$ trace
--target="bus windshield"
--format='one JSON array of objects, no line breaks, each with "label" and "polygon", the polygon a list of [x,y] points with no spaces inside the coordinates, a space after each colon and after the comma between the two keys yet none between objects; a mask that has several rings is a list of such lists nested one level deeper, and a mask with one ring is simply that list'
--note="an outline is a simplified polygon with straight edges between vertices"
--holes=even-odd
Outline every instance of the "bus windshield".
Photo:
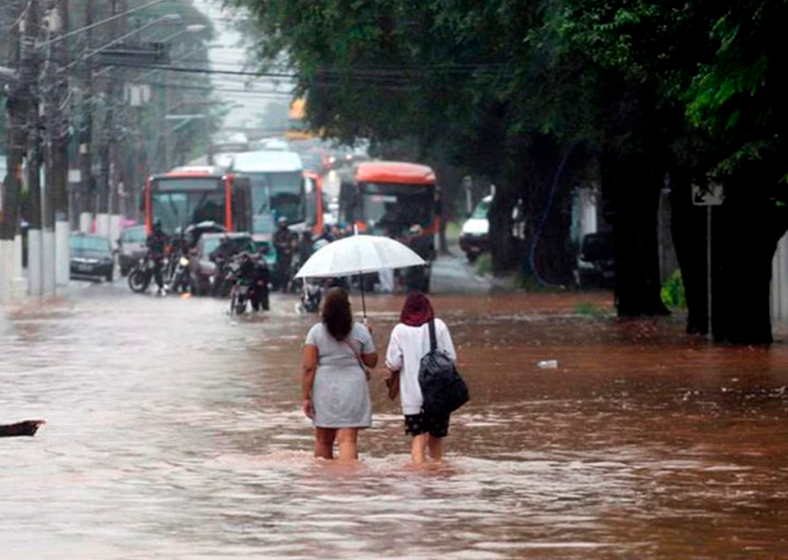
[{"label": "bus windshield", "polygon": [[252,201],[255,233],[271,233],[276,219],[283,217],[287,218],[289,225],[305,221],[305,207],[303,181],[302,173],[298,171],[291,172],[253,172],[243,173],[251,179]]},{"label": "bus windshield", "polygon": [[156,180],[151,183],[151,193],[152,221],[161,220],[163,230],[168,233],[173,233],[179,228],[184,229],[189,225],[205,221],[212,221],[222,224],[225,220],[225,188],[222,180],[215,178],[189,178],[169,178]]},{"label": "bus windshield", "polygon": [[433,185],[413,185],[370,183],[360,184],[362,219],[369,224],[375,233],[380,233],[396,237],[402,235],[412,226],[417,224],[425,228],[430,226],[433,218]]}]

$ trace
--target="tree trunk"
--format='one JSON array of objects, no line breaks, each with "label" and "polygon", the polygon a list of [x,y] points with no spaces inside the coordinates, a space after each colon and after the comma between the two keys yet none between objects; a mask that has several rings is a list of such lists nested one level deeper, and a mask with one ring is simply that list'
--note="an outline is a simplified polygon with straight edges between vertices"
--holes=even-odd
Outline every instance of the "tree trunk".
[{"label": "tree trunk", "polygon": [[571,186],[576,167],[573,155],[580,152],[573,146],[559,146],[553,137],[533,133],[531,143],[528,150],[528,167],[524,174],[528,177],[522,193],[525,209],[528,216],[526,230],[527,263],[526,270],[533,273],[542,283],[564,285],[572,280],[572,265],[568,239],[571,225]]},{"label": "tree trunk", "polygon": [[513,191],[513,186],[509,184],[496,184],[494,197],[488,213],[490,248],[492,262],[493,274],[499,274],[512,271],[516,263],[514,246],[511,234],[512,221],[511,213],[516,201]]},{"label": "tree trunk", "polygon": [[707,295],[707,254],[706,241],[707,235],[706,208],[693,205],[692,200],[691,180],[677,171],[671,173],[671,231],[675,249],[681,271],[688,311],[686,331],[690,334],[708,334]]},{"label": "tree trunk", "polygon": [[601,164],[603,195],[605,199],[605,217],[613,227],[616,262],[615,295],[619,317],[646,317],[670,314],[661,300],[657,232],[657,213],[659,205],[659,195],[663,182],[661,173],[653,168],[647,160],[630,158],[625,160],[614,157],[612,153],[603,153]]},{"label": "tree trunk", "polygon": [[750,196],[728,196],[715,214],[713,223],[712,280],[712,328],[715,341],[739,344],[768,344],[772,342],[770,292],[772,261],[778,242],[788,229],[788,209],[779,206],[765,197],[753,200]]},{"label": "tree trunk", "polygon": [[[8,44],[8,61],[14,60],[20,78],[9,87],[5,107],[8,116],[7,173],[2,183],[3,188],[2,199],[3,206],[0,218],[0,241],[13,241],[18,231],[21,196],[22,172],[22,165],[26,147],[26,135],[24,130],[26,118],[28,93],[25,86],[29,73],[25,71],[23,76],[23,69],[20,63],[20,34],[18,25],[12,25],[9,31]],[[17,4],[10,20],[17,21],[21,12],[21,7]],[[1,292],[5,286],[0,286]]]}]

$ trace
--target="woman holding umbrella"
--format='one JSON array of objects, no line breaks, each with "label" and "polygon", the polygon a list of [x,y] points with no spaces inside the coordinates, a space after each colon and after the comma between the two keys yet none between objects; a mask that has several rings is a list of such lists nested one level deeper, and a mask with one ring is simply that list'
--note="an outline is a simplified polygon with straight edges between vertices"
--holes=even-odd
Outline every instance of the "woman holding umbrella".
[{"label": "woman holding umbrella", "polygon": [[307,336],[304,354],[302,391],[303,395],[303,412],[313,420],[316,431],[314,456],[332,460],[335,440],[339,445],[339,460],[345,461],[356,460],[358,456],[357,446],[358,430],[371,426],[371,405],[368,386],[368,373],[364,367],[375,367],[378,357],[369,329],[362,324],[353,322],[348,294],[343,288],[332,288],[326,293],[322,310],[322,321],[311,328]]}]

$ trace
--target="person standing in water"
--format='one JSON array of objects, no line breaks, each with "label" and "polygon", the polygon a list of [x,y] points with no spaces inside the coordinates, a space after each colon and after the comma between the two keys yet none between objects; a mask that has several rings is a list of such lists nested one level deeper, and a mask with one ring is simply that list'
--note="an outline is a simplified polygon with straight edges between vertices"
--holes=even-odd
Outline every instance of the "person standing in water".
[{"label": "person standing in water", "polygon": [[358,431],[371,425],[371,405],[366,367],[375,367],[378,357],[370,331],[367,327],[359,323],[354,323],[347,291],[341,288],[330,288],[324,298],[322,310],[322,321],[311,328],[306,338],[303,366],[303,412],[313,420],[315,428],[315,457],[333,459],[334,441],[339,443],[339,460],[347,461],[358,459],[357,443]]},{"label": "person standing in water", "polygon": [[430,351],[429,321],[434,321],[436,335],[437,349],[447,354],[455,362],[456,354],[449,330],[443,321],[435,317],[433,309],[427,296],[419,292],[413,292],[408,295],[401,312],[400,321],[392,330],[386,356],[385,363],[392,376],[399,376],[399,392],[406,433],[412,437],[411,448],[411,459],[414,464],[425,463],[427,447],[432,461],[441,461],[443,457],[443,440],[448,434],[450,416],[432,417],[422,412],[423,398],[418,379],[421,359]]}]

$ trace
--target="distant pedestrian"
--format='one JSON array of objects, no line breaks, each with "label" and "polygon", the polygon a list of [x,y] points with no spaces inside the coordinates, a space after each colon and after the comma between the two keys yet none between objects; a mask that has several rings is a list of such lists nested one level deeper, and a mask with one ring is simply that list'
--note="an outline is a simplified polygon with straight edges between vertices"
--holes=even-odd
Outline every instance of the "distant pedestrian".
[{"label": "distant pedestrian", "polygon": [[408,295],[401,312],[400,321],[392,330],[385,360],[386,366],[393,376],[399,376],[399,394],[405,422],[405,433],[412,436],[411,461],[415,464],[425,463],[427,447],[432,461],[441,461],[443,456],[443,438],[447,436],[450,419],[449,415],[438,417],[427,416],[422,410],[423,399],[418,377],[421,359],[430,351],[429,321],[434,321],[436,335],[437,349],[447,354],[452,360],[456,361],[456,354],[448,327],[441,319],[435,318],[433,309],[427,296],[419,292],[413,292]]},{"label": "distant pedestrian", "polygon": [[303,412],[313,420],[316,431],[314,457],[332,459],[334,442],[339,442],[339,460],[350,461],[358,458],[357,444],[358,430],[371,426],[371,408],[366,367],[375,367],[378,357],[370,331],[362,324],[354,323],[347,291],[341,288],[330,288],[325,297],[322,310],[322,321],[311,328],[306,338],[303,367]]},{"label": "distant pedestrian", "polygon": [[164,232],[161,220],[157,219],[154,223],[151,233],[146,237],[146,246],[148,249],[150,258],[154,266],[154,279],[157,286],[159,295],[164,295],[164,290],[163,273],[164,261],[169,241],[169,236]]}]

